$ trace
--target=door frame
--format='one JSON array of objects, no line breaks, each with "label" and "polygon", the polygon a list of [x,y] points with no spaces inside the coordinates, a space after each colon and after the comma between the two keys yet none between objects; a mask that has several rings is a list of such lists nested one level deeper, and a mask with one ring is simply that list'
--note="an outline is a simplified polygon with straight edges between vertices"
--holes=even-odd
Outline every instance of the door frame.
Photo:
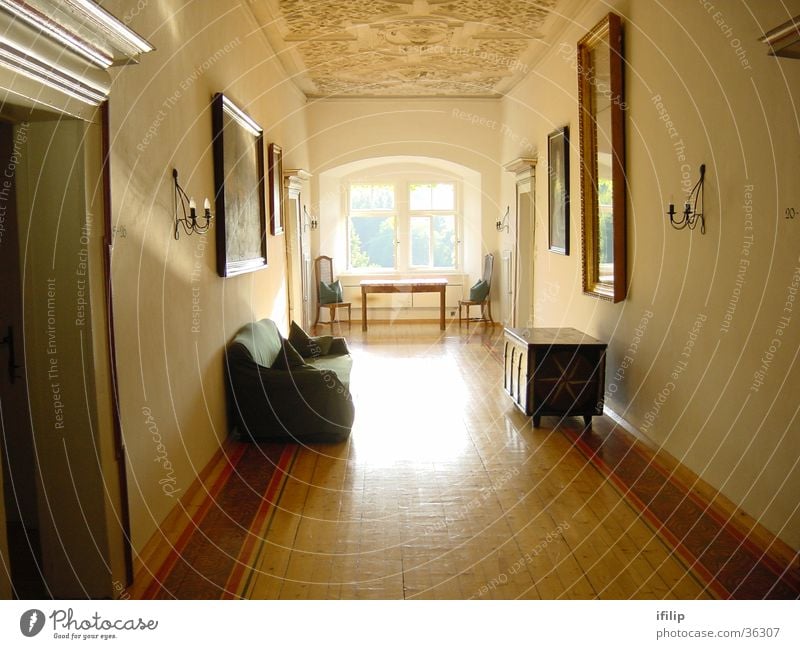
[{"label": "door frame", "polygon": [[[308,269],[305,255],[306,243],[310,244],[307,238],[310,234],[305,231],[309,226],[302,202],[302,194],[306,183],[312,175],[303,169],[284,169],[284,189],[285,213],[291,212],[291,217],[287,219],[287,229],[285,241],[287,272],[287,294],[290,319],[294,319],[304,330],[309,330],[311,323],[308,306],[311,297],[308,293],[309,284]],[[300,295],[300,304],[295,304],[294,298]],[[294,209],[288,209],[293,202]]]},{"label": "door frame", "polygon": [[123,551],[125,570],[126,586],[132,585],[134,576],[132,540],[126,466],[127,462],[121,422],[119,393],[117,375],[117,364],[111,267],[111,256],[113,248],[113,231],[111,202],[110,123],[109,100],[101,104],[102,156],[103,210],[103,251],[105,294],[105,308],[106,312],[109,371],[111,382],[111,409],[113,422],[114,453],[116,458],[120,495],[119,510],[123,532],[124,546]]},{"label": "door frame", "polygon": [[[129,508],[125,467],[125,454],[119,410],[119,397],[117,385],[117,377],[110,267],[111,259],[111,186],[110,163],[110,136],[108,103],[104,101],[91,121],[93,128],[99,129],[100,141],[89,153],[98,162],[94,168],[98,175],[94,177],[102,189],[103,211],[102,255],[103,259],[103,306],[98,299],[95,309],[106,319],[106,333],[108,337],[105,346],[97,349],[101,353],[96,357],[99,362],[107,362],[108,374],[111,383],[109,393],[109,404],[113,434],[113,453],[117,464],[119,496],[111,505],[116,509],[119,522],[122,529],[122,556],[126,585],[131,585],[133,578],[133,555],[131,541]],[[19,342],[23,356],[25,353],[25,335],[20,335]],[[3,120],[13,126],[18,120]],[[2,518],[4,524],[8,512],[4,510]],[[27,366],[27,362],[20,361],[20,365]],[[58,113],[53,113],[54,118],[58,118]],[[6,537],[6,532],[2,529],[2,535]],[[12,244],[19,246],[19,241]]]},{"label": "door frame", "polygon": [[[526,158],[518,158],[504,165],[506,171],[515,175],[515,216],[513,237],[511,290],[512,290],[510,309],[511,327],[522,327],[526,325],[519,322],[519,307],[520,289],[523,284],[522,279],[522,263],[526,261],[530,262],[530,304],[531,318],[533,314],[533,300],[534,290],[533,285],[535,250],[536,211],[536,174],[537,156]],[[520,226],[522,220],[520,206],[520,198],[521,194],[529,194],[530,212],[526,217],[529,221],[529,247],[529,257],[521,254],[522,244],[520,237]]]}]

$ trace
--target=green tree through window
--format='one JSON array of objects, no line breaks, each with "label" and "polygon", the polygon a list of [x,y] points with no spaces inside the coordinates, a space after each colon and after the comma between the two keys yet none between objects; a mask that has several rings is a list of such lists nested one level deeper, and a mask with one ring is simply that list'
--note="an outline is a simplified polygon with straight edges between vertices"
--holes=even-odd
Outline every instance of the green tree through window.
[{"label": "green tree through window", "polygon": [[395,268],[394,241],[394,216],[350,216],[350,265],[354,268]]},{"label": "green tree through window", "polygon": [[599,262],[606,264],[613,262],[613,226],[612,183],[611,179],[600,179],[598,186],[598,195],[599,219],[598,223],[599,247]]}]

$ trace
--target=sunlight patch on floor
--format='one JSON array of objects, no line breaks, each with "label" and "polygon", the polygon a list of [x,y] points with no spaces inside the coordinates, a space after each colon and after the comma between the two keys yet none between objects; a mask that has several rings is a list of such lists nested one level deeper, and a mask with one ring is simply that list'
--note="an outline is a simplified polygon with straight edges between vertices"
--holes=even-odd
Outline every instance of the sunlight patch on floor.
[{"label": "sunlight patch on floor", "polygon": [[387,467],[406,462],[432,463],[455,459],[463,453],[469,444],[469,437],[461,416],[467,401],[466,385],[455,369],[455,360],[446,356],[420,356],[394,359],[388,364],[385,357],[360,352],[355,360],[351,387],[357,399],[356,418],[353,431],[354,459],[373,467]]}]

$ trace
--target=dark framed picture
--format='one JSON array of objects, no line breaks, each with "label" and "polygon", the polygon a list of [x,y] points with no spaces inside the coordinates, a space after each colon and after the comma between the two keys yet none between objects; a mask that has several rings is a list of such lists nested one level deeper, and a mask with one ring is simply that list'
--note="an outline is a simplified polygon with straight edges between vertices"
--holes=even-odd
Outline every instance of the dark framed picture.
[{"label": "dark framed picture", "polygon": [[554,131],[548,135],[548,182],[549,214],[549,250],[560,254],[569,255],[569,140],[568,127],[565,126]]},{"label": "dark framed picture", "polygon": [[265,198],[263,132],[259,126],[227,97],[219,93],[214,96],[212,106],[213,146],[215,188],[217,247],[217,263],[219,276],[226,277],[257,270],[267,266],[266,217]]},{"label": "dark framed picture", "polygon": [[280,146],[274,143],[270,143],[268,149],[269,202],[270,218],[270,227],[272,235],[281,235],[284,231],[283,208],[282,200],[283,188],[282,151]]}]

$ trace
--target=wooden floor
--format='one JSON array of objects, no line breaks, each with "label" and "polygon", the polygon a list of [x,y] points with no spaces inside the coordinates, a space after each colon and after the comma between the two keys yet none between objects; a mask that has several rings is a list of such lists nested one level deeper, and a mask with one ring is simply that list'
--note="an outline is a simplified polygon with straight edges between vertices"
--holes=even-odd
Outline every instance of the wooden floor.
[{"label": "wooden floor", "polygon": [[[478,325],[440,332],[436,325],[377,325],[368,332],[343,327],[355,359],[351,385],[356,407],[355,427],[348,443],[300,448],[285,472],[274,510],[258,533],[251,556],[228,585],[227,597],[284,599],[389,598],[507,599],[512,598],[705,598],[713,595],[563,432],[546,427],[560,422],[546,417],[538,430],[516,410],[502,388],[502,372],[496,344],[503,331]],[[137,580],[131,594],[141,591],[143,581]]]}]

